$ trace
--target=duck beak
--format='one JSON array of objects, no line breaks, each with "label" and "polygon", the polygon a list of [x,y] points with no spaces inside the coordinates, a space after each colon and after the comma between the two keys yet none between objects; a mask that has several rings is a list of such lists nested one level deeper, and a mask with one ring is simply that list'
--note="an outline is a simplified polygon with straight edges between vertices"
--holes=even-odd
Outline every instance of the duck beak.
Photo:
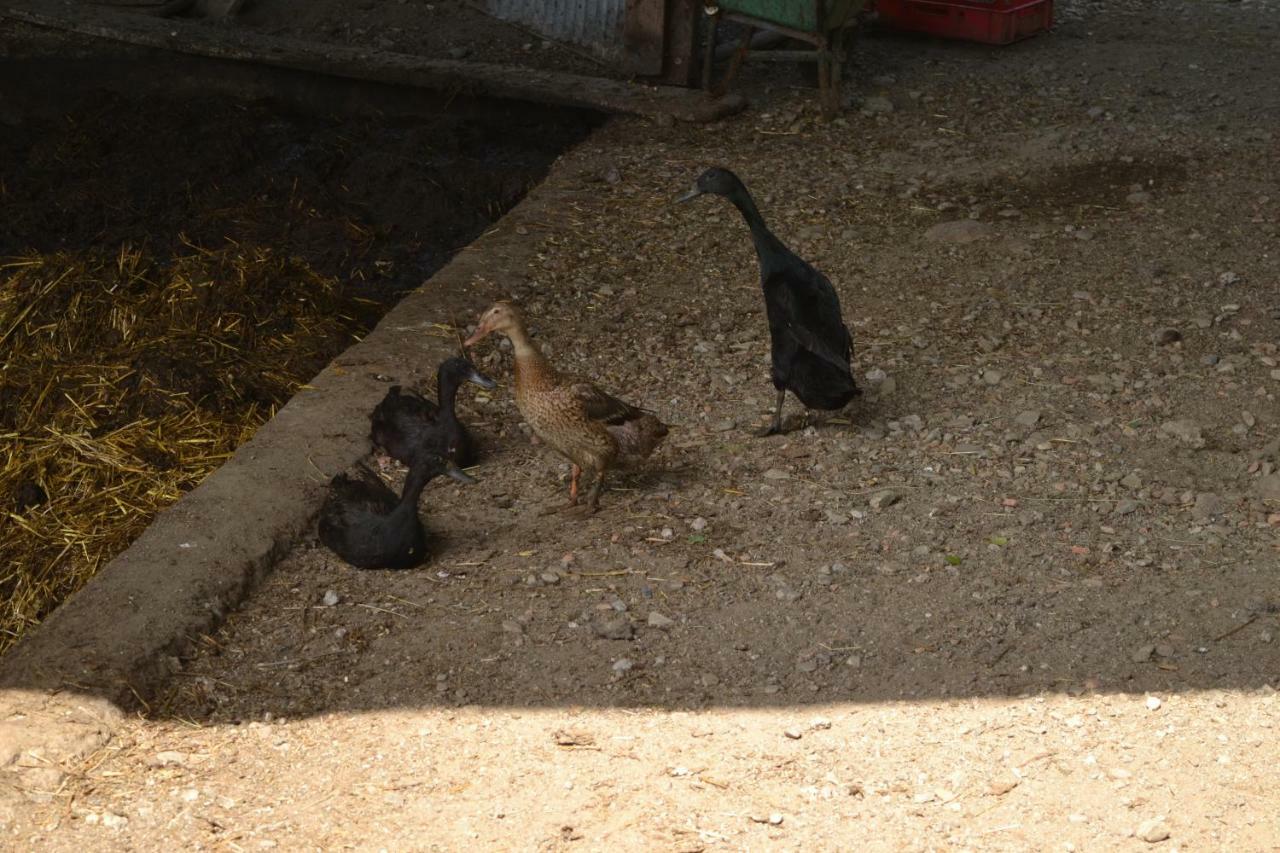
[{"label": "duck beak", "polygon": [[703,191],[695,184],[690,190],[676,199],[675,203],[685,203],[703,194]]},{"label": "duck beak", "polygon": [[446,473],[452,478],[461,483],[471,485],[476,483],[476,480],[454,465],[450,463],[446,469]]},{"label": "duck beak", "polygon": [[492,389],[496,387],[496,382],[490,378],[473,369],[471,373],[468,377],[469,381],[485,389]]},{"label": "duck beak", "polygon": [[489,329],[483,323],[476,328],[474,333],[463,342],[463,348],[471,348],[489,334]]}]

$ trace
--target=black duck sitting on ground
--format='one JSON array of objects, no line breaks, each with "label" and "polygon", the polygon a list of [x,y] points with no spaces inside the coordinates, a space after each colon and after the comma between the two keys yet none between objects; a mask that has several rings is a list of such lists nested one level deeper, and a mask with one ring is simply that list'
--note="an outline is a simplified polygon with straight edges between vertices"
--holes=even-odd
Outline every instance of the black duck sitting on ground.
[{"label": "black duck sitting on ground", "polygon": [[477,461],[474,444],[466,428],[457,418],[455,404],[458,388],[464,382],[469,381],[491,390],[497,383],[478,372],[471,362],[462,357],[452,357],[441,363],[437,373],[437,403],[393,385],[371,415],[371,441],[389,456],[407,465],[411,465],[416,455],[424,452],[440,456],[460,467],[469,467]]},{"label": "black duck sitting on ground", "polygon": [[346,562],[359,569],[405,569],[420,565],[426,557],[426,534],[418,515],[418,502],[427,482],[445,472],[461,482],[475,482],[451,463],[434,454],[419,454],[410,468],[402,494],[398,497],[386,484],[364,465],[357,465],[353,475],[339,474],[332,479],[329,491],[320,513],[318,527],[320,540]]},{"label": "black duck sitting on ground", "polygon": [[771,339],[773,384],[779,393],[773,420],[762,436],[782,432],[782,412],[786,391],[791,391],[808,409],[839,410],[861,393],[851,373],[852,338],[843,321],[838,296],[827,278],[790,250],[768,229],[749,192],[736,174],[722,168],[710,168],[699,177],[692,189],[678,200],[684,202],[705,194],[721,195],[736,206],[749,226],[759,263]]}]

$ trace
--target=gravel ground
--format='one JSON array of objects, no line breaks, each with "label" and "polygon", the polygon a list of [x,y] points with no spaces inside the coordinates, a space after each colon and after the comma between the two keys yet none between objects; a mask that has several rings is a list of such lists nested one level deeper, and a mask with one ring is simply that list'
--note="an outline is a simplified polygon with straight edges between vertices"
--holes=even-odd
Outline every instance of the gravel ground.
[{"label": "gravel ground", "polygon": [[[432,484],[423,511],[441,541],[431,567],[410,573],[353,572],[313,543],[302,543],[163,695],[67,785],[9,821],[15,844],[53,849],[672,849],[1270,849],[1280,842],[1277,565],[1280,561],[1279,290],[1275,3],[1062,3],[1055,35],[1001,50],[892,37],[865,38],[858,47],[852,109],[828,126],[790,71],[746,78],[756,108],[716,127],[661,127],[616,120],[558,163],[520,228],[542,246],[526,276],[481,283],[440,310],[474,316],[497,294],[520,299],[552,360],[658,412],[674,429],[648,469],[617,479],[598,516],[583,522],[538,514],[563,496],[568,466],[528,441],[506,386],[465,406],[490,450],[475,487]],[[710,162],[738,170],[778,233],[830,276],[841,294],[868,396],[829,422],[765,440],[749,437],[768,415],[767,335],[752,252],[738,215],[716,199],[678,208],[668,203]],[[509,353],[487,342],[477,352],[486,373],[510,378]]]}]

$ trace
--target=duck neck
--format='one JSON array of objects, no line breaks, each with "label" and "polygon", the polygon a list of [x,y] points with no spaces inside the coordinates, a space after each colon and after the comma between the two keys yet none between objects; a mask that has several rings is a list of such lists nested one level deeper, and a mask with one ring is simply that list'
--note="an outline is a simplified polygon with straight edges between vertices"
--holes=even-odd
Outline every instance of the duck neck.
[{"label": "duck neck", "polygon": [[446,420],[456,420],[455,407],[456,398],[460,384],[460,380],[442,368],[438,371],[437,380],[437,394],[440,416]]},{"label": "duck neck", "polygon": [[410,468],[401,497],[400,501],[395,510],[396,514],[412,514],[416,512],[419,499],[427,484],[435,475],[433,468],[426,460],[418,460]]},{"label": "duck neck", "polygon": [[754,246],[761,263],[765,262],[766,257],[783,246],[768,228],[753,199],[745,186],[739,184],[726,197],[739,210],[750,229]]},{"label": "duck neck", "polygon": [[546,358],[538,346],[533,343],[523,324],[516,324],[505,332],[511,341],[514,351],[517,380],[526,383],[535,383],[546,377],[554,377],[554,372]]}]

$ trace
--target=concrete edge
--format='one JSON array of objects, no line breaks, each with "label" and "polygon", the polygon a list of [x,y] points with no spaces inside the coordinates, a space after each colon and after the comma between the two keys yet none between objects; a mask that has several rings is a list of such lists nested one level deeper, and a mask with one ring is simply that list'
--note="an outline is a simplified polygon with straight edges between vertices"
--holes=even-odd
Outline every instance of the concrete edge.
[{"label": "concrete edge", "polygon": [[513,276],[523,280],[543,226],[575,191],[566,188],[567,154],[553,163],[546,178],[490,230],[457,254],[445,267],[391,309],[365,338],[339,355],[212,475],[157,518],[130,547],[111,562],[0,661],[0,823],[6,798],[50,796],[83,761],[108,743],[129,709],[139,707],[181,666],[181,657],[237,607],[281,558],[310,530],[324,494],[328,477],[368,454],[367,415],[389,386],[378,374],[411,384],[433,376],[438,361],[457,352],[452,344],[422,331],[454,320],[434,303],[443,292],[472,304],[458,322],[471,321]]}]

